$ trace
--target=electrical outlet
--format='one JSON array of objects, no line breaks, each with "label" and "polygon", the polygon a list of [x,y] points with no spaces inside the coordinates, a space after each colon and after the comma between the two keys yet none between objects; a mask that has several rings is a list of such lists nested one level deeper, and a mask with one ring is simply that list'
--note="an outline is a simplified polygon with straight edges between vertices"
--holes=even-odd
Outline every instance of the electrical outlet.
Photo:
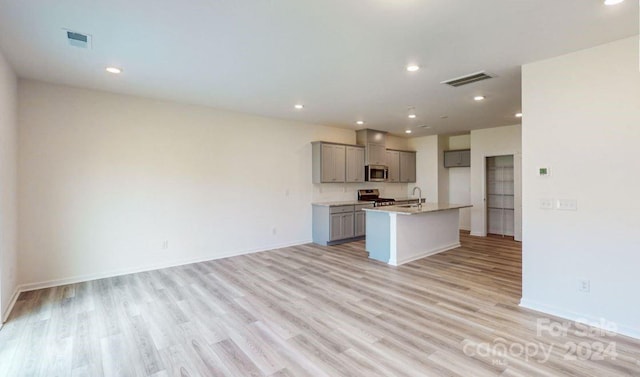
[{"label": "electrical outlet", "polygon": [[278,228],[274,227],[272,229],[272,234],[275,235],[277,234],[277,229]]},{"label": "electrical outlet", "polygon": [[553,209],[554,207],[554,200],[552,199],[540,199],[540,208],[543,209]]},{"label": "electrical outlet", "polygon": [[556,207],[558,210],[577,211],[577,200],[569,199],[559,199],[558,201],[557,199]]},{"label": "electrical outlet", "polygon": [[168,249],[169,245],[169,244],[168,240],[166,240],[162,242],[162,249],[166,249],[164,250]]},{"label": "electrical outlet", "polygon": [[585,279],[586,280],[580,280],[579,282],[579,286],[578,288],[580,292],[584,292],[586,293],[590,292],[590,281]]}]

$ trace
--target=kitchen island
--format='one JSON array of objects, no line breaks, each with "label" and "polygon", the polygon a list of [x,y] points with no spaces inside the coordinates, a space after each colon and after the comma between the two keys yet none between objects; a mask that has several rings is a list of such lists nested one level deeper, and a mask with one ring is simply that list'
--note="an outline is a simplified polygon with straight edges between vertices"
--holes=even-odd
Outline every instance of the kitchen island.
[{"label": "kitchen island", "polygon": [[421,206],[415,205],[389,206],[363,209],[366,213],[366,249],[369,253],[369,257],[396,266],[437,253],[455,248],[460,246],[459,235],[459,209],[470,207],[472,205],[441,203],[425,203]]}]

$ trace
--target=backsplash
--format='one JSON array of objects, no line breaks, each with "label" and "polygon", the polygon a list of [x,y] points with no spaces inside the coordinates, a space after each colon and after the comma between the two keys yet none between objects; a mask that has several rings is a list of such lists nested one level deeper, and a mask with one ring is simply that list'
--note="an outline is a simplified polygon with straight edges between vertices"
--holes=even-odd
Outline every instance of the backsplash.
[{"label": "backsplash", "polygon": [[395,183],[365,182],[366,183],[324,184],[314,184],[312,202],[344,201],[357,199],[357,189],[371,189],[376,188],[380,190],[380,196],[386,198],[403,198],[408,196],[408,184],[402,183],[401,184]]}]

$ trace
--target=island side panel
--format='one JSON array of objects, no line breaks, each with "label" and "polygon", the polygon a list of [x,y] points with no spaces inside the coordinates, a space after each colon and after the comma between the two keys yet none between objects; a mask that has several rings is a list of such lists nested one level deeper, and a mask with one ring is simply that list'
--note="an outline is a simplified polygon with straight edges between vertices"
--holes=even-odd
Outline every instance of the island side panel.
[{"label": "island side panel", "polygon": [[389,264],[390,256],[390,213],[366,211],[366,249],[369,253],[369,258],[375,259]]},{"label": "island side panel", "polygon": [[460,246],[459,231],[459,209],[448,210],[435,212],[412,215],[398,215],[395,230],[397,235],[396,240],[396,259],[394,265],[399,265],[437,253],[455,248]]}]

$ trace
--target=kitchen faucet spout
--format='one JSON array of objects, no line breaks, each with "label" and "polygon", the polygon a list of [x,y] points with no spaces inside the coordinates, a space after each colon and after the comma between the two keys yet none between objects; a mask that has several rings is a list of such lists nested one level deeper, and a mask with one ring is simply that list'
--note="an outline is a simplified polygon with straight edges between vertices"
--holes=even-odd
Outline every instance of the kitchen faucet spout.
[{"label": "kitchen faucet spout", "polygon": [[417,189],[419,193],[419,198],[418,207],[422,207],[422,192],[420,187],[417,186],[413,188],[413,189],[412,195],[416,196],[415,195]]}]

